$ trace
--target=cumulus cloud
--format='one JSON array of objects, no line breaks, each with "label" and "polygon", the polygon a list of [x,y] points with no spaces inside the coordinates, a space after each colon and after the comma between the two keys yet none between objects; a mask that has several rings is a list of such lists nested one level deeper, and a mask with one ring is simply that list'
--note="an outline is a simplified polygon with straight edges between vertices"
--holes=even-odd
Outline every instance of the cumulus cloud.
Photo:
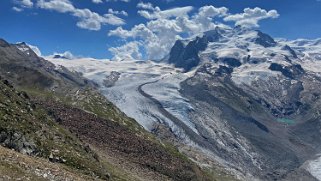
[{"label": "cumulus cloud", "polygon": [[103,1],[101,0],[92,0],[92,2],[96,4],[103,3]]},{"label": "cumulus cloud", "polygon": [[187,16],[188,13],[193,10],[193,7],[191,6],[185,6],[187,7],[182,7],[174,8],[162,11],[159,7],[155,7],[152,11],[147,11],[150,9],[140,10],[138,11],[138,15],[139,14],[145,18],[148,19],[152,19],[167,18],[180,17]]},{"label": "cumulus cloud", "polygon": [[26,45],[31,48],[38,56],[41,56],[42,55],[40,49],[36,46],[28,44]]},{"label": "cumulus cloud", "polygon": [[276,18],[280,16],[276,10],[265,11],[267,10],[257,7],[252,9],[250,8],[245,8],[243,13],[229,15],[224,18],[225,21],[234,21],[236,26],[239,25],[245,27],[259,27],[258,22],[261,20],[269,18]]},{"label": "cumulus cloud", "polygon": [[[179,7],[165,10],[161,10],[159,7],[149,3],[140,2],[136,5],[139,9],[137,13],[148,20],[146,23],[136,25],[132,28],[128,30],[118,26],[116,29],[109,31],[108,36],[117,36],[127,41],[125,42],[131,41],[140,42],[134,47],[136,51],[138,45],[144,52],[148,59],[161,59],[167,55],[177,39],[180,39],[200,35],[204,32],[211,30],[218,26],[230,28],[229,26],[221,23],[223,21],[235,21],[235,25],[241,25],[249,28],[258,26],[259,21],[268,18],[277,18],[279,15],[276,10],[267,11],[260,8],[253,8],[255,9],[246,8],[243,13],[235,14],[230,14],[228,8],[224,7],[216,7],[211,5],[200,7],[196,12],[192,14],[193,7],[188,6],[184,7]],[[126,46],[126,48],[131,48],[131,46]]]},{"label": "cumulus cloud", "polygon": [[38,0],[37,3],[37,7],[44,9],[55,11],[62,13],[69,13],[73,16],[77,17],[80,20],[77,22],[77,26],[81,28],[91,30],[96,30],[94,31],[100,30],[102,25],[110,24],[111,25],[121,25],[125,24],[124,20],[120,18],[113,14],[109,13],[102,15],[99,14],[88,9],[79,9],[75,7],[74,6],[69,0]]},{"label": "cumulus cloud", "polygon": [[69,0],[48,0],[50,1],[44,0],[38,0],[37,5],[38,7],[43,9],[52,10],[62,13],[72,12],[76,9]]},{"label": "cumulus cloud", "polygon": [[119,47],[115,47],[109,48],[109,50],[114,56],[113,60],[117,61],[126,60],[140,59],[142,58],[142,54],[140,52],[140,43],[135,41],[131,41],[133,42],[126,43],[125,45]]},{"label": "cumulus cloud", "polygon": [[155,7],[150,3],[144,3],[138,3],[137,7],[144,10],[139,10],[138,13],[150,21],[146,22],[148,23],[135,25],[132,29],[126,30],[121,27],[112,30],[107,34],[110,36],[117,36],[126,40],[133,39],[140,42],[141,48],[146,54],[148,59],[160,59],[167,55],[170,49],[177,39],[182,39],[182,36],[186,34],[192,36],[216,27],[218,25],[213,22],[215,17],[220,17],[225,15],[229,9],[225,8],[217,8],[213,6],[205,6],[199,9],[198,12],[191,16],[188,14],[194,9],[191,7],[182,7],[165,10],[161,10],[159,7]]},{"label": "cumulus cloud", "polygon": [[33,2],[30,0],[14,0],[14,3],[18,5],[22,8],[32,8],[33,6]]},{"label": "cumulus cloud", "polygon": [[11,9],[17,12],[19,12],[23,11],[23,9],[18,7],[14,7]]},{"label": "cumulus cloud", "polygon": [[150,10],[155,10],[154,6],[149,2],[147,3],[141,2],[137,4],[137,8],[145,9]]},{"label": "cumulus cloud", "polygon": [[120,2],[118,1],[123,2],[130,2],[130,0],[105,0],[108,2]]},{"label": "cumulus cloud", "polygon": [[124,10],[120,11],[114,10],[110,8],[109,10],[108,8],[108,13],[116,15],[119,15],[128,16],[128,13],[125,11]]},{"label": "cumulus cloud", "polygon": [[175,20],[161,19],[157,19],[159,20],[154,20],[147,23],[147,25],[143,24],[137,25],[130,30],[125,30],[121,27],[118,28],[109,32],[109,36],[118,36],[124,39],[133,38],[137,41],[141,41],[141,45],[144,45],[143,49],[144,49],[148,57],[152,59],[157,59],[164,58],[165,54],[173,44],[176,40],[180,38],[178,34],[179,34],[183,31],[175,22]]}]

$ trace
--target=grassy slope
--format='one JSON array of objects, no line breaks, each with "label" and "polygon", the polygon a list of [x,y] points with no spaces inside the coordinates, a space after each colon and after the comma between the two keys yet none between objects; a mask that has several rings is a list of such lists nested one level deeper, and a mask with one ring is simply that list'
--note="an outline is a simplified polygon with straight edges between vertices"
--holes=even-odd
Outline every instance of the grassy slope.
[{"label": "grassy slope", "polygon": [[77,139],[76,137],[56,123],[48,116],[46,111],[40,107],[34,106],[30,101],[27,96],[4,84],[1,79],[0,86],[0,131],[2,136],[0,141],[3,146],[22,152],[30,147],[24,145],[27,143],[33,145],[30,152],[27,154],[38,156],[45,158],[49,158],[51,155],[58,158],[57,161],[64,162],[65,165],[81,170],[85,174],[91,175],[92,174],[96,175],[102,178],[106,178],[107,170],[104,165],[97,161],[95,154],[86,148],[84,144]]}]

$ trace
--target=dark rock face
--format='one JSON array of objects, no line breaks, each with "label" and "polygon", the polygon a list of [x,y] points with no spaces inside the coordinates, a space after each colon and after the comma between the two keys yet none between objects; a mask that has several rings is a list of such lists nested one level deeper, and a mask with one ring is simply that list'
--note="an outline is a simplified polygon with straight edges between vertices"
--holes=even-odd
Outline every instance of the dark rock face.
[{"label": "dark rock face", "polygon": [[184,43],[180,40],[177,40],[171,50],[170,53],[169,63],[175,63],[179,61],[177,60],[179,60],[181,56],[183,51],[184,51],[185,47]]},{"label": "dark rock face", "polygon": [[266,34],[261,32],[262,31],[257,31],[258,33],[256,40],[255,38],[255,43],[263,46],[264,47],[272,47],[276,45],[277,44],[272,37]]},{"label": "dark rock face", "polygon": [[114,71],[112,71],[109,76],[105,76],[107,77],[103,80],[103,85],[106,87],[110,87],[114,86],[116,82],[117,82],[120,77],[121,73]]},{"label": "dark rock face", "polygon": [[222,37],[221,33],[225,33],[220,31],[224,31],[219,28],[214,28],[216,29],[205,32],[203,38],[208,38],[206,39],[210,42],[214,42],[219,41]]},{"label": "dark rock face", "polygon": [[295,64],[290,66],[284,66],[276,63],[272,63],[269,68],[269,69],[273,71],[277,71],[281,72],[284,76],[290,78],[290,79],[294,79],[299,77],[303,75],[305,72],[303,68],[299,64]]},{"label": "dark rock face", "polygon": [[10,44],[4,40],[0,38],[0,47],[6,47],[10,46]]},{"label": "dark rock face", "polygon": [[198,37],[194,40],[190,42],[185,46],[184,45],[182,41],[178,40],[173,47],[170,52],[169,63],[173,64],[177,67],[182,68],[186,71],[188,71],[195,67],[195,66],[199,65],[200,61],[199,52],[203,51],[206,49],[209,42],[214,42],[219,41],[222,36],[220,33],[220,28],[215,29],[204,33],[203,37]]},{"label": "dark rock face", "polygon": [[228,74],[231,74],[233,72],[233,68],[225,67],[227,66],[222,66],[220,65],[219,67],[215,72],[216,75],[221,76]]},{"label": "dark rock face", "polygon": [[206,37],[201,38],[197,37],[196,39],[188,43],[189,44],[185,47],[184,48],[184,44],[179,40],[176,42],[170,53],[169,63],[175,64],[174,65],[179,68],[183,68],[186,71],[188,71],[199,64],[200,60],[198,53],[206,49],[208,41]]},{"label": "dark rock face", "polygon": [[59,59],[69,59],[67,57],[60,55],[54,55],[54,57],[52,58]]},{"label": "dark rock face", "polygon": [[241,66],[242,64],[238,59],[232,58],[222,58],[218,60],[220,61],[218,62],[221,62],[227,65],[229,65],[227,66],[233,68]]},{"label": "dark rock face", "polygon": [[284,50],[285,50],[289,52],[293,57],[294,58],[298,58],[297,54],[296,53],[290,46],[286,45],[281,49]]}]

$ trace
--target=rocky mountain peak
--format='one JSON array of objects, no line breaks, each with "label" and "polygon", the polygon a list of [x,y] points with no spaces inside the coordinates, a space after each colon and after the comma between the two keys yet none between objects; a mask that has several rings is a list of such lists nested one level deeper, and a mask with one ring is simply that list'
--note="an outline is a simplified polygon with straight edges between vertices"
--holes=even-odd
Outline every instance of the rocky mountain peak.
[{"label": "rocky mountain peak", "polygon": [[217,27],[213,30],[211,30],[204,33],[203,38],[205,38],[210,42],[214,42],[220,40],[222,38],[222,34],[220,33],[224,33],[224,30],[218,27]]},{"label": "rocky mountain peak", "polygon": [[296,53],[289,45],[286,45],[282,47],[282,50],[285,50],[289,52],[294,58],[298,58],[298,57]]},{"label": "rocky mountain peak", "polygon": [[6,47],[10,46],[10,44],[4,40],[0,38],[0,47]]},{"label": "rocky mountain peak", "polygon": [[263,46],[264,47],[272,47],[276,45],[277,44],[274,39],[270,36],[269,35],[257,30],[257,36],[255,40],[255,43]]},{"label": "rocky mountain peak", "polygon": [[24,53],[30,57],[35,59],[39,59],[39,57],[38,56],[28,44],[24,42],[20,42],[20,43],[13,44],[13,46],[14,46]]}]

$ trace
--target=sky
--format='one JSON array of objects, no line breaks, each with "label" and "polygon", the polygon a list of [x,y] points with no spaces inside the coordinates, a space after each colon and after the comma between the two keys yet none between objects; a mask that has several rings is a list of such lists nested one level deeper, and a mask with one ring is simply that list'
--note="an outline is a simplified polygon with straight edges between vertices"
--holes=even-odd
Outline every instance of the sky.
[{"label": "sky", "polygon": [[160,59],[167,55],[176,40],[191,37],[219,26],[226,27],[233,27],[237,25],[253,29],[258,29],[276,38],[296,39],[300,38],[313,39],[321,37],[321,0],[0,0],[0,37],[12,43],[25,42],[39,48],[43,56],[59,53],[69,56],[101,58],[120,60],[129,58],[140,59]]}]

